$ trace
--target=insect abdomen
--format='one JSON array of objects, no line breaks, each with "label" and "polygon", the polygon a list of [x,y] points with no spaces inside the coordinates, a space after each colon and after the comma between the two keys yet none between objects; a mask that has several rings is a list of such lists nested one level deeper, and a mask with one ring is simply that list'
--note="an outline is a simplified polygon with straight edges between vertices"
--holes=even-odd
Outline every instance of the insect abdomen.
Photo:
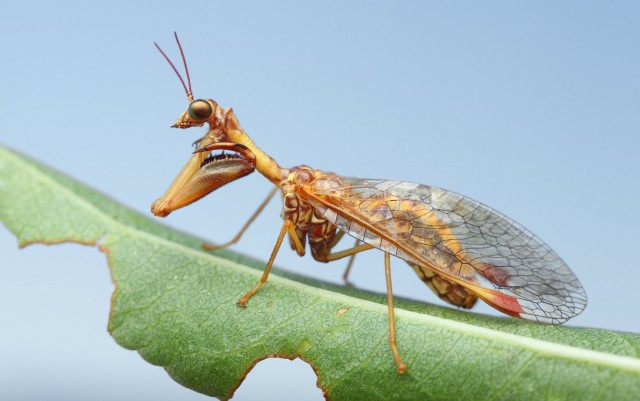
[{"label": "insect abdomen", "polygon": [[431,290],[443,300],[453,305],[469,309],[473,307],[477,300],[477,296],[470,292],[463,286],[453,282],[441,276],[430,270],[424,268],[419,265],[409,262],[407,262],[414,270],[421,280],[427,284]]}]

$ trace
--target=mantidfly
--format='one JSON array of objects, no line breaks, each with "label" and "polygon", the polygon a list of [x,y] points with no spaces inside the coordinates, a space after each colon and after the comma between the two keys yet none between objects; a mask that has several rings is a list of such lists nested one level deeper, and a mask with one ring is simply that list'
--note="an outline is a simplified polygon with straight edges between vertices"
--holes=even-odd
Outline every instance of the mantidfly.
[{"label": "mantidfly", "polygon": [[[444,301],[463,308],[471,308],[479,298],[507,315],[549,324],[560,324],[579,314],[586,306],[586,294],[578,279],[560,257],[538,238],[516,222],[479,202],[443,189],[408,182],[344,177],[305,166],[282,168],[253,142],[240,126],[231,108],[224,109],[211,99],[194,99],[186,60],[178,38],[174,32],[184,65],[188,86],[174,65],[156,43],[158,49],[180,78],[190,104],[172,127],[179,128],[199,127],[209,123],[209,131],[195,143],[196,148],[190,159],[163,196],[152,205],[152,213],[157,216],[166,216],[173,211],[196,201],[225,184],[250,174],[256,169],[275,186],[266,199],[232,240],[222,245],[203,245],[208,249],[223,248],[236,242],[279,189],[283,202],[283,224],[260,281],[237,301],[239,306],[245,307],[248,301],[265,283],[285,235],[289,236],[291,246],[300,256],[304,256],[307,239],[314,259],[321,262],[333,261],[375,248],[383,251],[387,290],[389,325],[389,341],[399,374],[407,370],[397,349],[390,267],[390,254],[401,258],[413,268],[419,277]],[[356,238],[356,245],[334,253],[333,248],[345,233]]]}]

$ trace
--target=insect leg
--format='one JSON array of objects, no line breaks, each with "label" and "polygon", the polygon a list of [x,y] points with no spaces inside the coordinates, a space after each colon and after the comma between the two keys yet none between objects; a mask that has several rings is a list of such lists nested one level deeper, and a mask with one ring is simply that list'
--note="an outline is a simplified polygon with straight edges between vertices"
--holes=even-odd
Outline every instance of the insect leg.
[{"label": "insect leg", "polygon": [[397,364],[397,370],[398,374],[405,373],[407,369],[406,366],[400,357],[396,345],[395,323],[393,299],[390,266],[390,254],[385,251],[385,274],[387,290],[389,325],[389,340],[392,351]]},{"label": "insect leg", "polygon": [[203,249],[208,250],[222,249],[234,244],[239,240],[246,230],[254,221],[263,210],[276,193],[279,187],[274,187],[269,193],[264,201],[260,204],[258,208],[244,225],[239,231],[231,240],[227,242],[222,244],[218,244],[204,243],[202,246]]},{"label": "insect leg", "polygon": [[357,245],[351,248],[346,249],[341,251],[331,253],[325,256],[325,259],[327,262],[337,260],[348,256],[352,256],[360,252],[375,248],[371,245],[367,244],[363,243],[364,244]]},{"label": "insect leg", "polygon": [[[344,272],[343,275],[343,279],[345,286],[349,287],[353,287],[352,283],[348,281],[348,277],[355,258],[355,253],[351,254]],[[345,231],[339,230],[338,231],[333,240],[329,243],[328,248],[331,249],[342,239],[345,234]],[[356,239],[354,246],[355,247],[359,245],[360,241]]]},{"label": "insect leg", "polygon": [[[348,279],[349,274],[353,264],[355,257],[355,253],[349,257],[349,259],[347,265],[343,274],[343,280],[346,286],[349,287],[353,287],[353,285]],[[360,240],[356,239],[354,246],[354,248],[358,246],[360,244]]]},{"label": "insect leg", "polygon": [[332,248],[338,243],[345,233],[344,231],[338,231],[330,242],[326,246],[321,248],[320,251],[315,251],[313,255],[316,260],[323,262],[328,262],[340,259],[349,256],[349,259],[343,277],[346,286],[352,287],[352,285],[348,280],[348,275],[354,260],[355,254],[372,248],[374,247],[366,244],[360,244],[360,241],[356,240],[354,246],[345,250],[331,253]]},{"label": "insect leg", "polygon": [[298,250],[304,248],[295,232],[295,226],[293,222],[289,220],[286,220],[283,225],[272,252],[259,283],[242,297],[237,303],[238,306],[245,307],[247,302],[266,282],[273,263],[281,245],[285,235],[288,232]]},{"label": "insect leg", "polygon": [[[349,259],[344,273],[343,274],[343,279],[346,286],[350,287],[354,286],[348,281],[348,276],[354,261],[355,255],[357,253],[373,248],[373,246],[366,244],[361,244],[357,239],[353,247],[342,251],[331,253],[326,256],[326,261],[332,261],[340,259],[349,256]],[[340,231],[329,246],[330,249],[341,239],[345,232]]]}]

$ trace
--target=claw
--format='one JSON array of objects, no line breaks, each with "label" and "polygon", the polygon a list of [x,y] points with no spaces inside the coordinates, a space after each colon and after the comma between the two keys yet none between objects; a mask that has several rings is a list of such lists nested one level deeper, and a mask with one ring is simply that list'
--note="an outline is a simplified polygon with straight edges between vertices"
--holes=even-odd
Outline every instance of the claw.
[{"label": "claw", "polygon": [[[251,150],[244,146],[239,144],[225,142],[211,144],[196,150],[192,157],[162,197],[153,204],[151,210],[154,215],[163,217],[175,210],[188,205],[198,200],[217,189],[226,184],[251,173],[256,169],[256,157]],[[215,150],[229,150],[237,153],[216,154],[204,155],[208,152]]]}]

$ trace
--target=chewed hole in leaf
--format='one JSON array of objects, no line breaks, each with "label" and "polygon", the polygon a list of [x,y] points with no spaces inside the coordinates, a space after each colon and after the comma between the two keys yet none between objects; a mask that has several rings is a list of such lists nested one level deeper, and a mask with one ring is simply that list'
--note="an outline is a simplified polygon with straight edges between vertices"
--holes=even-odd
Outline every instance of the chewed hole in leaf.
[{"label": "chewed hole in leaf", "polygon": [[259,362],[249,371],[242,384],[233,395],[233,401],[254,400],[301,400],[318,401],[325,400],[321,390],[317,386],[317,377],[310,364],[298,358],[292,360],[278,357],[270,357]]}]

